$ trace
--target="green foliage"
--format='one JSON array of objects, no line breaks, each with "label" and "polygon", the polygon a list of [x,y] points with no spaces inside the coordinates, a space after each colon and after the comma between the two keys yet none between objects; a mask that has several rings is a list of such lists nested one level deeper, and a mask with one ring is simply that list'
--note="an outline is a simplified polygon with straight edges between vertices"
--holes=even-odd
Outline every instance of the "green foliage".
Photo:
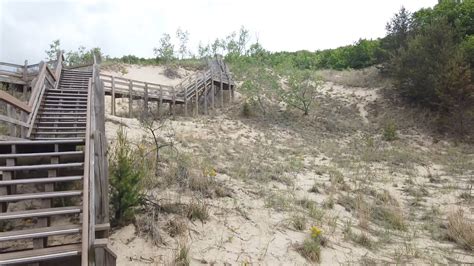
[{"label": "green foliage", "polygon": [[189,55],[190,55],[190,51],[188,49],[187,45],[189,41],[189,33],[188,31],[184,31],[180,28],[177,29],[176,35],[179,41],[179,46],[178,53],[180,54],[180,58],[183,59]]},{"label": "green foliage", "polygon": [[395,123],[391,120],[388,120],[384,127],[383,135],[383,139],[387,141],[392,141],[396,139],[397,137],[397,128]]},{"label": "green foliage", "polygon": [[242,115],[247,118],[251,116],[251,111],[250,104],[246,101],[245,101],[242,106]]},{"label": "green foliage", "polygon": [[60,44],[60,39],[53,41],[49,46],[51,47],[47,50],[45,52],[47,56],[46,60],[57,60],[57,56],[60,51],[62,51],[65,57],[65,63],[69,66],[75,66],[85,64],[89,64],[93,63],[93,56],[95,53],[97,61],[99,62],[105,57],[100,48],[96,47],[88,50],[83,46],[79,46],[76,52],[71,50],[67,52],[61,49]]},{"label": "green foliage", "polygon": [[96,47],[88,50],[84,46],[80,46],[77,51],[71,51],[67,52],[65,56],[65,60],[69,66],[73,66],[85,64],[92,64],[94,61],[93,56],[96,55],[96,59],[100,62],[103,55],[100,48]]},{"label": "green foliage", "polygon": [[60,51],[64,51],[60,49],[60,40],[58,39],[56,40],[55,40],[49,45],[49,49],[47,50],[45,50],[46,56],[47,54],[46,60],[49,61],[53,60],[57,60],[57,56]]},{"label": "green foliage", "polygon": [[156,48],[154,48],[154,52],[157,59],[162,61],[165,62],[169,62],[175,59],[174,45],[171,42],[171,37],[170,35],[165,33],[160,40],[160,46]]},{"label": "green foliage", "polygon": [[318,94],[318,90],[322,85],[321,78],[315,76],[313,72],[307,70],[299,71],[297,70],[288,75],[288,89],[279,89],[279,95],[282,101],[289,105],[289,106],[300,110],[304,112],[304,115],[308,115],[310,109],[314,103]]},{"label": "green foliage", "polygon": [[117,140],[113,156],[110,165],[111,202],[113,209],[113,219],[112,221],[114,225],[124,225],[130,222],[134,219],[135,209],[141,202],[141,186],[140,182],[143,176],[142,169],[138,164],[139,158],[134,158],[135,151],[130,146],[123,128],[122,126],[117,132]]},{"label": "green foliage", "polygon": [[232,70],[236,79],[243,80],[240,90],[246,97],[249,105],[256,105],[265,116],[267,108],[266,100],[272,97],[274,92],[279,87],[278,78],[274,71],[266,66],[260,61],[253,58],[245,58],[245,60],[238,60],[232,64]]}]

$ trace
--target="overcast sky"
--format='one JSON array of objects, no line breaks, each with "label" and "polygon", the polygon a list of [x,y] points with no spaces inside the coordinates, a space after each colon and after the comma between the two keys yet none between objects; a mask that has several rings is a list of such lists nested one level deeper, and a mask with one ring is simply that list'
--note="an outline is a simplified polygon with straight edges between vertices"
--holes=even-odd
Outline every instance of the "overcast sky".
[{"label": "overcast sky", "polygon": [[271,0],[266,1],[250,0],[152,0],[148,1],[132,0],[114,0],[106,1],[84,0],[0,0],[0,61],[20,63],[27,59],[33,64],[45,58],[44,51],[53,40],[60,39],[62,48],[66,50],[76,49],[81,45],[88,47],[101,47],[104,53],[114,57],[131,54],[143,57],[153,57],[153,51],[163,33],[170,33],[173,37],[178,27],[190,32],[190,46],[196,52],[199,41],[208,43],[217,37],[221,38],[243,26],[250,30],[252,39],[257,38],[266,49],[273,51],[293,51],[305,49],[312,51],[319,49],[332,48],[353,43],[360,38],[375,38],[385,36],[385,23],[403,6],[412,12],[424,7],[432,7],[438,0]]}]

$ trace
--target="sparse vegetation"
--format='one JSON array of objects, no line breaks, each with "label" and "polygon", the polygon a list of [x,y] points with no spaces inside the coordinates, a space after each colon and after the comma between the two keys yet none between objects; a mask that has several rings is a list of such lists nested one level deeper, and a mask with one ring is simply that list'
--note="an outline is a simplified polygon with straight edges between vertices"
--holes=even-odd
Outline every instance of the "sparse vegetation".
[{"label": "sparse vegetation", "polygon": [[467,250],[474,251],[474,223],[467,218],[462,210],[457,211],[452,213],[448,216],[447,230],[449,238],[458,244],[462,247]]}]

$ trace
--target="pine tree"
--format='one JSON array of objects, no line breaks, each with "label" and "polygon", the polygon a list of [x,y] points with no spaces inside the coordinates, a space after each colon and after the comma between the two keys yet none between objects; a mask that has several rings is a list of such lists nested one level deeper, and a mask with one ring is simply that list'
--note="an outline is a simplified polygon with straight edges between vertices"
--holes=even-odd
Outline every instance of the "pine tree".
[{"label": "pine tree", "polygon": [[111,188],[111,201],[114,212],[113,223],[116,225],[123,225],[133,220],[135,212],[135,207],[138,206],[141,200],[141,191],[140,182],[142,175],[140,168],[136,166],[133,157],[133,152],[127,139],[123,128],[120,128],[117,133],[117,142],[113,159],[111,166],[111,176],[110,180]]}]

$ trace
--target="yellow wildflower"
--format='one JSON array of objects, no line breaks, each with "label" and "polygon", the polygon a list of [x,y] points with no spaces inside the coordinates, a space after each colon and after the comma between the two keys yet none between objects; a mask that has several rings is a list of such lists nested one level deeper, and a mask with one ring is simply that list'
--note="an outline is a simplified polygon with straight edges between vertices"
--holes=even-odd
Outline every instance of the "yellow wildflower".
[{"label": "yellow wildflower", "polygon": [[321,235],[322,231],[322,230],[315,226],[312,226],[310,230],[311,230],[311,238],[316,239],[314,238],[318,238]]}]

